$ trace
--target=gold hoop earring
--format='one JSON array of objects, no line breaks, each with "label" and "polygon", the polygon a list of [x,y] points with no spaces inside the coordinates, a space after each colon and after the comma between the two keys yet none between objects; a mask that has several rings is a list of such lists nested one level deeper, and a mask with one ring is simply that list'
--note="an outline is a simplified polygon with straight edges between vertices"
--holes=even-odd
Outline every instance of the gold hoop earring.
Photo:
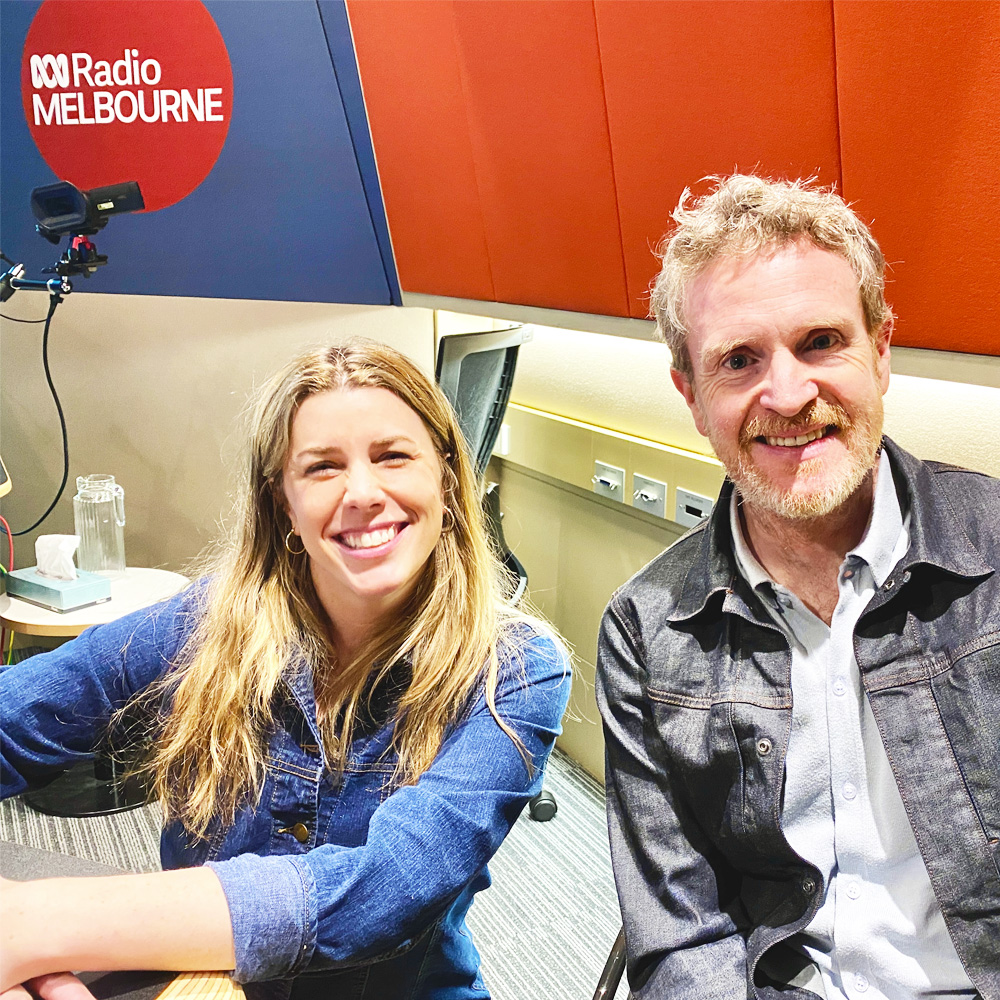
[{"label": "gold hoop earring", "polygon": [[295,533],[293,528],[286,535],[284,541],[284,545],[286,549],[290,554],[295,555],[303,554],[306,550],[304,544],[298,551],[290,547],[289,540]]},{"label": "gold hoop earring", "polygon": [[[448,506],[443,506],[442,525],[442,532],[447,533],[454,530],[456,523],[456,519],[454,514]],[[445,516],[450,519],[450,523],[446,523]]]}]

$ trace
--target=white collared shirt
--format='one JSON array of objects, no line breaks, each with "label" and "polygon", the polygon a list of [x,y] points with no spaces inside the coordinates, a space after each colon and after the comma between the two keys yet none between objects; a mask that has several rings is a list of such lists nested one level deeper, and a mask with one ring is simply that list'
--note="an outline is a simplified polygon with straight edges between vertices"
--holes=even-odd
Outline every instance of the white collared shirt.
[{"label": "white collared shirt", "polygon": [[881,453],[872,512],[864,537],[842,562],[838,579],[839,598],[829,627],[790,591],[771,580],[743,539],[735,491],[730,513],[735,557],[740,572],[761,597],[768,611],[791,645],[792,726],[787,755],[781,825],[790,844],[801,857],[820,868],[826,889],[822,905],[807,928],[788,942],[806,954],[814,969],[796,983],[832,1000],[894,1000],[967,998],[977,996],[952,944],[911,829],[868,701],[864,694],[853,646],[854,629],[867,604],[909,546],[909,517],[902,517],[888,457]]}]

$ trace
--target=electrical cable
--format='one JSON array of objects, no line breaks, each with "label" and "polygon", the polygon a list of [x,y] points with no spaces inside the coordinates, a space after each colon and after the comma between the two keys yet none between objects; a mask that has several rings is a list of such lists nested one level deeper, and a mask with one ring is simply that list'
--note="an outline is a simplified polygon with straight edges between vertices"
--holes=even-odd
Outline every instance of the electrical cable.
[{"label": "electrical cable", "polygon": [[14,556],[13,542],[9,526],[5,519],[0,515],[0,523],[2,526],[8,537],[8,563],[7,570],[13,570]]},{"label": "electrical cable", "polygon": [[8,321],[22,323],[30,324],[43,323],[47,321],[47,318],[33,319],[25,319],[8,316],[4,314],[0,314],[0,318]]},{"label": "electrical cable", "polygon": [[60,423],[63,451],[63,470],[62,481],[54,498],[43,514],[29,527],[17,532],[8,532],[8,536],[21,536],[29,533],[39,526],[50,514],[60,499],[67,483],[69,471],[68,438],[64,413],[51,376],[48,355],[48,344],[51,320],[55,310],[62,300],[60,294],[53,294],[50,299],[50,304],[44,327],[42,346],[43,367],[47,383],[55,404]]}]

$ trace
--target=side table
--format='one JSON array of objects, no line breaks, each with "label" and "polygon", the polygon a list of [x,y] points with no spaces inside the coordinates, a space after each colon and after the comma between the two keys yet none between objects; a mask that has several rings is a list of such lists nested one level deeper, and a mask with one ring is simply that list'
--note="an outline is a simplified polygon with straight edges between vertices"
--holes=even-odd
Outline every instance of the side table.
[{"label": "side table", "polygon": [[0,596],[0,625],[19,634],[55,637],[75,637],[92,625],[110,622],[131,612],[168,598],[179,592],[190,581],[180,574],[160,569],[128,567],[119,578],[111,580],[111,601],[63,613],[55,612],[5,594]]},{"label": "side table", "polygon": [[[111,580],[111,599],[105,603],[62,613],[51,611],[9,595],[0,595],[0,625],[19,634],[68,638],[76,636],[93,625],[106,623],[177,594],[189,581],[183,575],[164,570],[129,566],[120,577]],[[135,780],[121,781],[116,771],[113,755],[100,756],[94,761],[77,765],[62,773],[44,787],[25,794],[24,800],[38,811],[56,816],[91,816],[123,811],[145,803],[145,789]]]}]

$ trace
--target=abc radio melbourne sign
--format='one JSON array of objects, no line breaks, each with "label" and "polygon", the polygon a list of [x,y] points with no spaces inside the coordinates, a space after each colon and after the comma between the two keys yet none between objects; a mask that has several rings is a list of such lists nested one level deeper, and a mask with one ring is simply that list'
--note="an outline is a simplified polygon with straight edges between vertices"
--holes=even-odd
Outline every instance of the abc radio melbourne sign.
[{"label": "abc radio melbourne sign", "polygon": [[[138,49],[125,49],[122,58],[112,63],[107,60],[95,60],[89,53],[30,55],[34,125],[108,124],[117,121],[128,124],[139,118],[145,122],[190,121],[224,121],[221,96],[223,88],[200,88],[193,94],[186,88],[143,89],[142,84],[153,88],[162,80],[162,67],[156,59],[148,58],[140,62]],[[53,89],[47,105],[40,91]]]},{"label": "abc radio melbourne sign", "polygon": [[173,0],[169,3],[150,3],[145,0],[91,0],[84,6],[72,0],[44,0],[28,30],[22,62],[22,97],[28,128],[45,161],[59,178],[86,189],[135,179],[140,184],[148,211],[164,207],[184,198],[208,175],[224,145],[233,106],[232,73],[226,46],[213,19],[200,0]]}]

